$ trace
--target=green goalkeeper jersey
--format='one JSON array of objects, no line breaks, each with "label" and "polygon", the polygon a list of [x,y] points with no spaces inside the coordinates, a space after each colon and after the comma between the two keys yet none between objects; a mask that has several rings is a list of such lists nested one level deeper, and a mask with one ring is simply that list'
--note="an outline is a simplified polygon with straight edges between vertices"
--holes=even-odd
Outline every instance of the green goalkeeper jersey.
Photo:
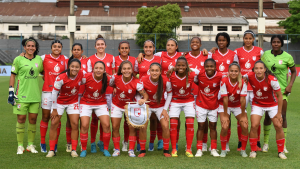
[{"label": "green goalkeeper jersey", "polygon": [[40,102],[41,100],[41,96],[38,77],[39,75],[43,70],[43,63],[41,57],[37,54],[33,59],[29,59],[23,56],[19,56],[14,59],[11,70],[11,73],[16,75],[15,80],[14,89],[15,87],[15,94],[18,98],[17,103],[21,103],[23,102],[27,103],[36,102]]},{"label": "green goalkeeper jersey", "polygon": [[284,50],[282,54],[275,56],[271,52],[271,50],[269,50],[265,52],[264,53],[261,59],[264,62],[268,69],[272,71],[276,76],[278,80],[279,84],[281,88],[281,92],[284,93],[286,86],[287,88],[288,82],[288,68],[295,66],[295,64],[292,56],[286,52]]}]

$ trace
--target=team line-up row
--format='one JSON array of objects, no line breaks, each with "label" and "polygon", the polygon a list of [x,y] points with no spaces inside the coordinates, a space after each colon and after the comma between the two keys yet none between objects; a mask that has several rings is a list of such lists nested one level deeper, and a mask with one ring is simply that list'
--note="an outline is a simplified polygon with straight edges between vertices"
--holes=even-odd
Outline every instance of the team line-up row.
[{"label": "team line-up row", "polygon": [[[120,139],[119,128],[125,109],[126,102],[137,101],[141,105],[148,101],[150,116],[150,136],[149,151],[153,151],[156,133],[158,137],[158,149],[162,149],[165,157],[177,157],[177,144],[179,137],[179,114],[183,109],[186,119],[186,156],[194,157],[191,148],[194,136],[194,117],[198,121],[196,157],[201,157],[207,149],[207,133],[210,128],[211,144],[211,155],[225,157],[229,149],[228,143],[231,133],[229,116],[232,112],[238,120],[238,133],[239,139],[238,150],[244,158],[248,156],[245,150],[249,137],[251,149],[250,157],[256,158],[256,151],[261,151],[260,142],[260,121],[265,111],[264,140],[263,152],[268,152],[269,133],[271,126],[266,124],[273,122],[276,132],[276,140],[278,148],[278,157],[286,159],[285,137],[286,133],[286,110],[288,98],[296,75],[295,65],[292,56],[281,50],[283,43],[281,36],[273,36],[271,41],[272,50],[264,52],[261,48],[253,46],[254,38],[253,32],[247,30],[244,35],[244,46],[233,51],[227,49],[230,43],[230,36],[226,33],[220,33],[215,37],[218,48],[214,48],[207,54],[206,50],[200,51],[201,39],[197,37],[191,39],[191,52],[179,53],[176,39],[168,39],[166,46],[167,51],[153,54],[156,46],[150,39],[144,42],[144,54],[140,54],[137,58],[129,56],[130,46],[128,42],[124,41],[119,44],[119,56],[115,57],[105,52],[106,44],[105,40],[100,34],[95,42],[96,54],[89,57],[82,56],[82,45],[76,42],[73,46],[70,59],[61,54],[62,43],[56,39],[51,45],[52,53],[41,56],[37,55],[39,46],[36,40],[32,38],[26,39],[22,42],[26,52],[15,58],[12,67],[8,102],[13,105],[13,112],[18,115],[16,128],[18,144],[17,154],[23,154],[24,149],[23,144],[26,116],[29,115],[28,138],[27,152],[37,153],[33,144],[36,130],[36,120],[41,98],[42,100],[42,119],[40,123],[41,141],[41,151],[47,153],[45,138],[50,118],[51,122],[49,141],[50,150],[46,157],[52,157],[56,155],[57,142],[60,131],[60,119],[66,109],[68,116],[66,127],[67,143],[67,150],[73,158],[78,156],[76,151],[79,133],[78,126],[80,117],[80,127],[81,157],[86,157],[89,125],[91,135],[91,153],[97,152],[95,140],[98,127],[98,120],[100,120],[100,139],[97,144],[105,156],[111,156],[108,149],[111,136],[114,144],[114,151],[112,156],[120,156]],[[128,151],[129,157],[135,157],[134,150],[136,141],[138,143],[139,157],[144,157],[146,153],[145,147],[147,136],[147,124],[138,130],[133,126],[124,122],[124,130],[123,151]],[[217,151],[217,139],[216,124],[219,114],[222,128],[220,134],[220,138],[222,150],[220,156]],[[248,131],[248,121],[245,107],[252,103],[250,135]],[[39,86],[38,77],[39,73],[43,74],[44,84],[42,90],[42,98],[38,90]],[[289,84],[286,79],[289,67],[291,71],[291,79]],[[172,151],[169,154],[169,143],[171,139]],[[112,133],[110,129],[110,119],[112,126]],[[91,115],[93,120],[89,124]]]}]

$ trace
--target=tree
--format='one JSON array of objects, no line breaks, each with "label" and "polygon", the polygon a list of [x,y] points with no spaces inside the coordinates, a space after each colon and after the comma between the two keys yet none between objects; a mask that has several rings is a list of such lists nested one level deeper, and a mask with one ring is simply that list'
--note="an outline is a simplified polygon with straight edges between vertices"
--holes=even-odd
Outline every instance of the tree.
[{"label": "tree", "polygon": [[[286,29],[285,32],[287,34],[300,34],[300,12],[300,0],[292,0],[288,2],[289,8],[289,13],[292,15],[286,19],[286,20],[278,22],[279,25],[284,27]],[[300,35],[293,35],[295,36],[290,36],[291,38],[292,43],[299,42],[300,40]]]},{"label": "tree", "polygon": [[140,24],[136,35],[137,39],[137,44],[141,47],[143,47],[144,41],[148,39],[155,41],[155,33],[156,35],[156,49],[165,49],[167,39],[173,37],[171,38],[176,38],[176,34],[172,31],[177,28],[181,25],[182,21],[180,18],[182,17],[181,15],[181,11],[179,5],[175,4],[168,4],[163,6],[157,7],[158,6],[146,8],[139,8],[137,16],[137,24]]}]

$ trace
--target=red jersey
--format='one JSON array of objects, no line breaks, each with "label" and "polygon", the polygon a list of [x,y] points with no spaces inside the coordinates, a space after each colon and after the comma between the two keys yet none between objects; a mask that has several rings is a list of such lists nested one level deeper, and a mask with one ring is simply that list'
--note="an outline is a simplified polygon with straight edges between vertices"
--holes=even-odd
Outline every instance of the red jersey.
[{"label": "red jersey", "polygon": [[[124,109],[124,107],[126,104],[126,102],[133,102],[135,99],[136,92],[139,91],[144,90],[143,86],[144,85],[140,83],[139,80],[133,77],[132,77],[130,81],[126,83],[123,80],[123,76],[121,75],[114,75],[112,80],[116,86],[116,95],[113,97],[112,102],[113,104],[122,109]],[[112,84],[111,84],[109,85],[114,85]]]},{"label": "red jersey", "polygon": [[[119,56],[115,56],[115,72],[117,72],[120,65],[123,61],[124,61],[126,60],[122,60],[120,54]],[[131,62],[133,67],[133,69],[134,71],[135,63],[136,58],[131,56],[128,56],[127,60]]]},{"label": "red jersey", "polygon": [[247,86],[242,79],[242,84],[243,84],[240,89],[238,83],[238,82],[233,85],[228,77],[224,77],[221,81],[221,85],[220,89],[221,97],[229,96],[228,97],[228,107],[234,107],[232,108],[240,107],[241,105],[240,101],[240,97],[246,97],[247,95]]},{"label": "red jersey", "polygon": [[[200,53],[198,56],[193,56],[190,51],[186,56],[185,54],[185,57],[187,60],[190,68],[196,69],[200,71],[204,70],[204,64],[205,60],[209,58],[208,56],[204,56],[201,50]],[[198,93],[198,86],[194,83],[192,83],[192,91],[193,95],[197,95]]]},{"label": "red jersey", "polygon": [[[275,93],[276,92],[281,90],[280,87],[280,86],[277,80],[274,76],[269,75],[269,76],[264,78],[263,80],[258,80],[254,72],[249,72],[248,74],[244,75],[244,76],[248,78],[249,82],[253,89],[254,99],[253,97],[252,105],[258,106],[261,107],[273,107],[278,105],[278,99]],[[265,79],[266,78],[268,78],[268,82],[267,83]]]},{"label": "red jersey", "polygon": [[56,58],[55,58],[50,54],[45,54],[47,55],[42,55],[41,57],[43,61],[44,73],[44,82],[42,90],[44,92],[52,92],[54,83],[56,78],[58,74],[67,69],[67,67],[66,60],[68,59],[66,56],[62,55],[60,55]]},{"label": "red jersey", "polygon": [[238,59],[237,56],[235,52],[229,49],[226,50],[228,51],[224,54],[223,54],[218,50],[213,54],[209,53],[210,57],[216,61],[216,67],[217,71],[223,74],[223,75],[227,75],[228,73],[229,66],[233,61],[237,61],[238,63]]},{"label": "red jersey", "polygon": [[[93,106],[107,104],[106,98],[105,97],[105,93],[103,94],[101,94],[102,86],[102,80],[98,81],[94,78],[94,74],[93,73],[89,73],[85,75],[86,81],[85,85],[84,83],[85,89],[82,99],[81,97],[81,99],[80,104],[93,105]],[[109,86],[110,77],[108,75],[107,78],[107,86]]]},{"label": "red jersey", "polygon": [[[264,52],[263,52],[262,48],[254,46],[253,47],[250,51],[248,51],[243,47],[239,48],[234,51],[237,55],[241,69],[241,74],[244,75],[248,73],[248,72],[252,72],[252,70],[256,61],[260,60]],[[251,86],[252,85],[248,85],[248,91],[252,91],[253,90]]]},{"label": "red jersey", "polygon": [[154,55],[152,59],[150,60],[144,58],[144,59],[140,65],[137,61],[136,59],[135,64],[134,72],[139,73],[139,77],[140,79],[145,76],[150,75],[149,68],[150,70],[150,65],[155,62],[159,63],[160,65],[161,63],[161,57],[157,56]]},{"label": "red jersey", "polygon": [[150,76],[147,75],[140,78],[140,82],[143,84],[144,88],[147,93],[148,94],[150,103],[148,104],[150,108],[159,108],[164,106],[165,105],[165,101],[164,94],[166,90],[168,93],[172,92],[171,85],[168,78],[164,76],[162,76],[163,78],[163,89],[161,101],[159,105],[157,103],[156,99],[156,95],[158,84],[158,82],[152,82]]},{"label": "red jersey", "polygon": [[169,56],[168,52],[163,52],[159,53],[161,54],[161,61],[162,71],[162,75],[165,75],[166,76],[168,70],[172,68],[173,67],[175,67],[177,59],[181,56],[182,56],[182,52],[177,52],[173,55],[175,56]]},{"label": "red jersey", "polygon": [[198,87],[199,91],[196,100],[196,105],[202,108],[210,110],[214,110],[218,108],[219,104],[218,103],[218,95],[220,88],[220,83],[223,75],[221,72],[217,72],[217,71],[214,73],[216,74],[211,77],[208,77],[205,71],[203,71],[198,74],[196,82],[197,80],[198,82]]},{"label": "red jersey", "polygon": [[194,101],[194,98],[191,92],[192,86],[192,82],[193,84],[196,76],[196,73],[194,72],[190,72],[190,74],[188,77],[188,84],[186,84],[186,77],[181,78],[175,73],[177,72],[173,72],[171,76],[170,75],[170,80],[172,88],[172,101],[170,102],[179,103],[185,103]]},{"label": "red jersey", "polygon": [[80,85],[85,83],[84,71],[80,70],[74,79],[70,78],[67,76],[67,72],[59,75],[56,79],[53,90],[59,91],[59,95],[57,101],[58,104],[66,105],[71,104],[77,103],[78,101],[78,97]]}]

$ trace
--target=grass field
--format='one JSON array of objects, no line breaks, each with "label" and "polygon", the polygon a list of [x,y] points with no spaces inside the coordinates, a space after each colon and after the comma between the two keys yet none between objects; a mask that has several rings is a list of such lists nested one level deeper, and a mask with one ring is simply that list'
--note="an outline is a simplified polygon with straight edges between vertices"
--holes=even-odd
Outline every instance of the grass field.
[{"label": "grass field", "polygon": [[[44,153],[40,153],[39,139],[40,141],[39,123],[41,119],[41,113],[38,118],[37,132],[35,142],[37,146],[38,154],[33,154],[26,152],[22,155],[16,155],[17,146],[16,133],[15,129],[17,118],[12,112],[12,106],[7,104],[8,86],[9,77],[0,77],[0,88],[3,88],[0,92],[0,106],[1,110],[0,117],[0,168],[100,168],[162,168],[207,168],[300,168],[300,156],[299,135],[300,131],[299,122],[299,109],[297,105],[299,102],[298,98],[300,94],[300,78],[297,78],[293,88],[292,94],[290,95],[288,109],[288,126],[287,147],[289,151],[287,160],[282,160],[277,157],[277,148],[275,140],[275,133],[274,129],[271,130],[270,141],[270,149],[268,153],[258,152],[257,159],[242,158],[236,150],[237,146],[236,119],[232,116],[232,133],[230,143],[231,150],[226,158],[215,158],[211,156],[206,151],[203,157],[199,158],[188,158],[184,155],[185,151],[184,123],[181,123],[178,158],[166,158],[162,155],[162,151],[157,151],[155,145],[155,151],[151,152],[147,152],[146,158],[129,158],[126,152],[121,152],[121,157],[109,158],[103,156],[99,151],[95,154],[88,153],[87,158],[71,158],[69,153],[65,152],[66,137],[65,136],[65,125],[66,117],[64,114],[62,121],[62,127],[58,145],[58,149],[57,156],[52,158],[46,158]],[[196,153],[196,141],[194,137],[193,146],[193,153]],[[25,132],[24,145],[27,146],[27,132]],[[109,150],[112,153],[113,145],[111,140]],[[250,153],[250,147],[248,142],[247,149],[247,153]],[[263,145],[263,131],[262,129],[261,140]],[[121,129],[121,139],[123,139],[123,129]],[[88,144],[87,152],[90,152],[90,144]],[[220,143],[218,139],[218,149],[220,150]],[[220,123],[218,123],[218,131],[220,131]],[[48,145],[48,132],[46,141]],[[79,146],[76,151],[79,153]],[[97,138],[100,138],[98,133]],[[156,139],[155,144],[158,143]]]}]

